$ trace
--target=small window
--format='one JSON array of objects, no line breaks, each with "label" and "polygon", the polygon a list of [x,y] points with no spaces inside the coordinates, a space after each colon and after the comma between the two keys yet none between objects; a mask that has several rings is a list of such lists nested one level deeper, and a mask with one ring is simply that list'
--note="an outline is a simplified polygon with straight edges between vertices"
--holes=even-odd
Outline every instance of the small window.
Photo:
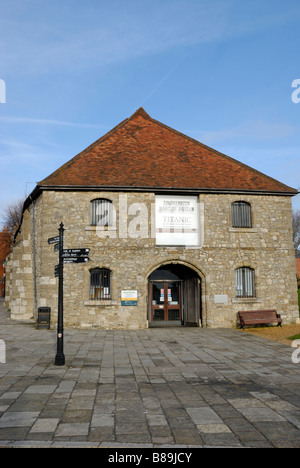
[{"label": "small window", "polygon": [[102,269],[99,268],[91,270],[90,275],[90,300],[111,300],[111,285],[110,287],[111,274],[110,270],[102,268]]},{"label": "small window", "polygon": [[232,203],[232,227],[241,228],[251,228],[252,226],[251,215],[251,206],[249,203],[241,201],[237,201],[237,202]]},{"label": "small window", "polygon": [[236,297],[241,298],[250,298],[256,296],[255,289],[255,273],[254,269],[247,267],[243,267],[235,270],[235,281]]},{"label": "small window", "polygon": [[111,201],[106,199],[96,199],[91,202],[91,225],[96,226],[112,226],[113,222],[113,206]]}]

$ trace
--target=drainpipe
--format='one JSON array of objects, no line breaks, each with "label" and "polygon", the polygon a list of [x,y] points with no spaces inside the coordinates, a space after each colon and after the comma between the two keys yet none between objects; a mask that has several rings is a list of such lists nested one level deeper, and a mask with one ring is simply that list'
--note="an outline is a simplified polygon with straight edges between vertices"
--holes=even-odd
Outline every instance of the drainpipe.
[{"label": "drainpipe", "polygon": [[36,200],[33,200],[31,196],[30,197],[32,201],[32,253],[33,263],[32,267],[33,271],[33,288],[34,298],[33,296],[34,302],[34,315],[36,321],[38,317],[37,300],[37,294],[36,273],[36,245],[35,224],[35,216],[36,204]]}]

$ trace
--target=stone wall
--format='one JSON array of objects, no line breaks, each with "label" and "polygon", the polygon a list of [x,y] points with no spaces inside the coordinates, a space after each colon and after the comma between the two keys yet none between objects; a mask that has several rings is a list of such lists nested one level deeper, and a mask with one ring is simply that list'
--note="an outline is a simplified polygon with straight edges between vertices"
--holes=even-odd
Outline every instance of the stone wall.
[{"label": "stone wall", "polygon": [[11,318],[17,320],[24,320],[35,319],[34,288],[33,254],[32,237],[32,225],[31,218],[32,212],[32,208],[26,211],[23,216],[23,220],[22,227],[9,258],[7,272],[7,289],[6,300],[11,311]]},{"label": "stone wall", "polygon": [[[89,248],[91,261],[85,264],[68,264],[64,266],[64,312],[65,326],[136,329],[148,327],[148,275],[162,264],[180,263],[190,267],[198,273],[202,283],[202,325],[206,327],[231,327],[237,325],[237,314],[239,310],[275,308],[282,316],[284,323],[292,323],[298,318],[297,291],[294,251],[292,240],[292,220],[291,201],[289,197],[253,195],[249,196],[200,194],[199,199],[201,212],[201,248],[157,247],[151,222],[154,212],[155,195],[151,193],[135,193],[44,191],[34,204],[25,212],[23,222],[10,260],[10,306],[13,319],[23,319],[36,317],[38,307],[51,306],[51,325],[55,327],[57,311],[58,291],[58,279],[54,277],[54,268],[58,261],[58,254],[47,241],[49,237],[57,236],[60,222],[64,223],[64,248]],[[97,267],[111,269],[111,301],[90,301],[89,294],[90,270]],[[90,201],[96,198],[106,198],[112,200],[115,208],[115,225],[109,228],[90,226]],[[235,269],[243,266],[255,268],[256,297],[247,299],[235,298]],[[243,200],[251,204],[253,227],[245,229],[231,228],[231,202]],[[121,306],[121,291],[125,289],[136,289],[138,293],[138,306]]]}]

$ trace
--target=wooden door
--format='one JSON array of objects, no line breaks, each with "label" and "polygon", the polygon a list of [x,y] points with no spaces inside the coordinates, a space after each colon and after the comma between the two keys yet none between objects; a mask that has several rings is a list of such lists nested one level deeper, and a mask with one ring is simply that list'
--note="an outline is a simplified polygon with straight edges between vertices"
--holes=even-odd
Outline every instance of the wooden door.
[{"label": "wooden door", "polygon": [[183,290],[184,306],[184,325],[189,326],[199,326],[199,322],[201,318],[201,296],[200,280],[195,277],[187,278],[184,282]]}]

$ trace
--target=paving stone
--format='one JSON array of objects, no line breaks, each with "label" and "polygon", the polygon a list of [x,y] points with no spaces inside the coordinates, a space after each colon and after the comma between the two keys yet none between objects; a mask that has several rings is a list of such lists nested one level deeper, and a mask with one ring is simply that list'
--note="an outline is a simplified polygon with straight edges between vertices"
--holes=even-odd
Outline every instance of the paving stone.
[{"label": "paving stone", "polygon": [[269,408],[260,408],[262,407],[255,408],[251,407],[248,407],[244,408],[240,408],[239,411],[250,421],[284,421],[285,419],[274,411]]},{"label": "paving stone", "polygon": [[20,396],[22,392],[7,392],[5,393],[0,396],[0,400],[14,400],[18,398]]},{"label": "paving stone", "polygon": [[29,325],[3,323],[0,336],[7,344],[7,363],[0,366],[0,446],[95,446],[111,444],[118,446],[185,447],[192,445],[207,447],[300,447],[300,381],[299,366],[291,364],[291,348],[230,329],[208,329],[184,328],[117,331],[97,330],[65,330],[65,345],[66,365],[61,367],[54,366],[56,331],[52,330],[40,331]]},{"label": "paving stone", "polygon": [[110,414],[94,414],[91,422],[92,427],[114,427],[115,421],[114,416]]},{"label": "paving stone", "polygon": [[56,387],[56,385],[32,385],[25,390],[25,393],[38,394],[51,394],[55,391]]},{"label": "paving stone", "polygon": [[15,427],[19,427],[30,426],[35,422],[39,415],[39,412],[11,412],[7,411],[0,419],[0,428]]},{"label": "paving stone", "polygon": [[89,428],[89,424],[87,423],[60,423],[58,427],[56,434],[57,437],[66,436],[70,437],[77,436],[84,436],[88,435]]},{"label": "paving stone", "polygon": [[62,419],[61,417],[61,422],[66,423],[82,423],[80,422],[88,423],[90,422],[92,414],[92,410],[74,410],[66,409],[63,414]]},{"label": "paving stone", "polygon": [[34,424],[30,431],[30,433],[46,433],[51,432],[51,433],[55,432],[56,428],[58,424],[59,420],[58,418],[50,418],[48,419],[38,419]]},{"label": "paving stone", "polygon": [[11,405],[0,405],[0,413],[2,413],[6,411],[9,407]]},{"label": "paving stone", "polygon": [[229,402],[234,408],[239,409],[249,407],[260,407],[262,408],[266,406],[260,401],[254,398],[240,398],[238,399],[230,399],[228,400]]},{"label": "paving stone", "polygon": [[231,433],[231,431],[229,427],[224,424],[200,424],[202,425],[197,425],[197,429],[198,429],[200,433],[205,434],[214,434]]},{"label": "paving stone", "polygon": [[215,411],[208,407],[205,407],[201,408],[187,408],[187,412],[188,412],[191,418],[196,425],[218,424],[222,423],[222,419],[219,417]]},{"label": "paving stone", "polygon": [[147,420],[149,425],[152,426],[168,426],[168,423],[164,415],[162,414],[147,414]]}]

